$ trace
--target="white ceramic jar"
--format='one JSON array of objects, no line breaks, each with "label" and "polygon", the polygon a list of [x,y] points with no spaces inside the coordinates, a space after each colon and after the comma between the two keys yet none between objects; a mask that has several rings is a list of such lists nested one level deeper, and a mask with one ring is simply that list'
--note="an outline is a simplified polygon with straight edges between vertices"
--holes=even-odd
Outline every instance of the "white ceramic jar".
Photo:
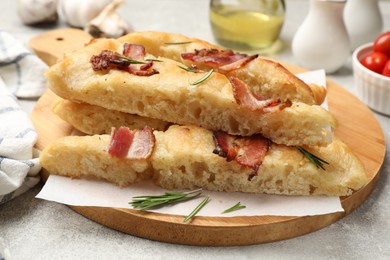
[{"label": "white ceramic jar", "polygon": [[359,46],[366,43],[372,42],[381,34],[383,27],[383,21],[379,6],[378,0],[348,0],[344,12],[344,21],[350,38],[351,48],[353,50]]},{"label": "white ceramic jar", "polygon": [[310,8],[308,14],[294,36],[292,44],[292,51],[295,59],[298,64],[309,69],[323,69],[328,73],[334,72],[343,66],[350,52],[350,46],[348,34],[343,19],[343,11],[346,0],[310,0]]}]

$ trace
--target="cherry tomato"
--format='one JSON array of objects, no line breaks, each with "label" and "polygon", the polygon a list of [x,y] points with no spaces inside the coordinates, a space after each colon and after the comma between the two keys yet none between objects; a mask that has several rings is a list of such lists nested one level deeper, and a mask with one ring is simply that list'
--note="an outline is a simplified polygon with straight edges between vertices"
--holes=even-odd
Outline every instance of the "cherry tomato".
[{"label": "cherry tomato", "polygon": [[380,52],[373,52],[362,58],[360,62],[363,64],[361,65],[363,65],[370,70],[375,72],[381,74],[386,63],[389,60],[387,56],[384,54]]},{"label": "cherry tomato", "polygon": [[380,35],[374,42],[374,46],[373,48],[374,52],[379,52],[383,53],[389,57],[390,57],[390,31],[389,31]]},{"label": "cherry tomato", "polygon": [[382,74],[383,75],[389,77],[390,77],[390,58],[386,63],[383,69]]}]

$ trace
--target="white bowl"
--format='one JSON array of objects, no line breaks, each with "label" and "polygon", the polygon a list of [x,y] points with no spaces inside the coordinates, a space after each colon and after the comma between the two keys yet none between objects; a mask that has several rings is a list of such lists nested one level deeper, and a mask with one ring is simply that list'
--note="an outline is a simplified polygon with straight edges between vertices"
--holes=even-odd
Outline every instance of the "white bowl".
[{"label": "white bowl", "polygon": [[390,115],[390,78],[374,72],[368,69],[361,64],[360,60],[366,55],[373,51],[372,50],[373,43],[369,43],[361,46],[356,49],[353,53],[352,59],[355,84],[357,88],[357,93],[360,99],[368,105],[372,109],[383,114]]}]

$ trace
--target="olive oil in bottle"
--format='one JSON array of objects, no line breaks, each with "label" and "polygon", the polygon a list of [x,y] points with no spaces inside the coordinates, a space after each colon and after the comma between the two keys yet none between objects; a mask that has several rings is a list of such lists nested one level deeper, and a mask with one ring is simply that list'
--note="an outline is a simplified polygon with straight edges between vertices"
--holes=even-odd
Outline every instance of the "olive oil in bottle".
[{"label": "olive oil in bottle", "polygon": [[263,49],[271,46],[277,40],[284,21],[284,15],[285,9],[283,0],[211,0],[210,5],[210,20],[213,33],[217,41],[222,45],[229,48],[241,50],[250,50]]}]

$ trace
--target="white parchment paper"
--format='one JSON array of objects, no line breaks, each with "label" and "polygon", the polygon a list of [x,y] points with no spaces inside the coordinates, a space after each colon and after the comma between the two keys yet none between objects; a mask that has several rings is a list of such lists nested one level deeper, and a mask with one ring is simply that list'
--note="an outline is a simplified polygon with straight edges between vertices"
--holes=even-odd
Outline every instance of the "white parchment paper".
[{"label": "white parchment paper", "polygon": [[[187,216],[207,194],[211,198],[208,202],[197,215],[200,216],[216,216],[220,217],[273,215],[276,216],[296,216],[319,215],[343,211],[339,197],[317,196],[288,196],[257,194],[251,194],[236,192],[221,192],[203,191],[202,196],[193,200],[152,210],[151,211],[162,213]],[[134,196],[147,195],[157,195],[162,194],[167,191],[162,189],[150,182],[140,183],[124,188],[120,188],[110,183],[103,181],[91,179],[72,179],[59,176],[51,175],[41,191],[36,197],[42,199],[53,201],[69,205],[80,206],[93,206],[123,208],[133,208],[128,204]],[[296,75],[308,83],[314,83],[324,86],[326,85],[324,70],[317,70]],[[247,207],[227,214],[220,213],[238,202]]]},{"label": "white parchment paper", "polygon": [[[209,216],[256,216],[267,215],[290,216],[320,215],[334,212],[343,211],[340,202],[339,197],[315,196],[287,196],[256,194],[249,194],[237,192],[219,192],[203,191],[202,196],[193,200],[161,208],[151,211],[163,213],[187,216],[203,199],[208,194],[210,198],[209,203],[196,215]],[[119,188],[113,184],[98,180],[72,179],[66,177],[51,175],[42,190],[36,197],[39,198],[54,201],[68,205],[83,206],[96,206],[122,208],[132,208],[128,203],[131,201],[133,196],[146,195],[158,195],[164,193],[166,190],[160,188],[150,182],[140,183],[124,188]],[[237,203],[241,202],[246,208],[222,215],[221,212]]]}]

